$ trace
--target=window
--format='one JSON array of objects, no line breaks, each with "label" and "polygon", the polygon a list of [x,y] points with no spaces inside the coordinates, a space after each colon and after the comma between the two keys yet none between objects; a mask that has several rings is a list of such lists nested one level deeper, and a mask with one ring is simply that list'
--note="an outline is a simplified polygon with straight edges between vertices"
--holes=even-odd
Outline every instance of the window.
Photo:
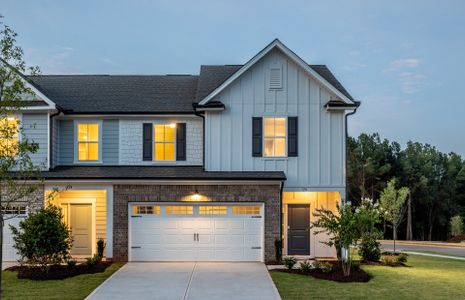
[{"label": "window", "polygon": [[192,215],[193,213],[193,206],[179,206],[176,205],[172,206],[166,206],[166,214],[169,215]]},{"label": "window", "polygon": [[227,213],[227,206],[199,206],[199,214],[202,215],[226,215]]},{"label": "window", "polygon": [[22,215],[26,214],[26,206],[25,206],[19,205],[21,206],[2,206],[2,212],[7,215]]},{"label": "window", "polygon": [[154,146],[155,160],[160,161],[171,161],[175,159],[175,136],[176,124],[154,124]]},{"label": "window", "polygon": [[13,117],[9,117],[0,120],[0,157],[12,156],[16,156],[18,149],[18,120]]},{"label": "window", "polygon": [[132,205],[132,210],[133,214],[160,214],[160,206],[146,205],[134,205],[133,207]]},{"label": "window", "polygon": [[286,118],[264,117],[264,157],[286,157],[286,131],[287,133],[286,124]]},{"label": "window", "polygon": [[260,207],[258,206],[233,206],[233,214],[238,215],[259,215],[260,213]]},{"label": "window", "polygon": [[77,125],[78,145],[78,161],[99,161],[99,123],[81,123]]}]

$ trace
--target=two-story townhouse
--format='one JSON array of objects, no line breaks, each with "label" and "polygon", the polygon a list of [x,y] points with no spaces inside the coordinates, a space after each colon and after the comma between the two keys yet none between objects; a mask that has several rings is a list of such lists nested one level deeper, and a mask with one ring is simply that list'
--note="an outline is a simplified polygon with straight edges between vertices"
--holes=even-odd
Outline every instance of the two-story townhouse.
[{"label": "two-story townhouse", "polygon": [[[144,261],[178,261],[201,260],[224,261],[273,261],[275,256],[275,240],[283,239],[283,254],[313,257],[333,257],[335,251],[319,242],[327,240],[326,234],[314,235],[310,225],[313,210],[320,207],[332,209],[345,198],[346,125],[347,115],[355,111],[358,105],[325,65],[309,65],[276,39],[243,65],[202,66],[198,75],[127,76],[99,75],[47,75],[25,78],[37,95],[19,116],[28,138],[39,143],[40,148],[33,161],[43,166],[44,186],[39,192],[45,197],[56,188],[60,189],[52,202],[61,207],[74,238],[72,255],[89,256],[96,252],[96,240],[106,240],[106,256],[115,260]],[[4,260],[13,260],[15,255],[6,231]],[[17,218],[10,223],[17,224]]]}]

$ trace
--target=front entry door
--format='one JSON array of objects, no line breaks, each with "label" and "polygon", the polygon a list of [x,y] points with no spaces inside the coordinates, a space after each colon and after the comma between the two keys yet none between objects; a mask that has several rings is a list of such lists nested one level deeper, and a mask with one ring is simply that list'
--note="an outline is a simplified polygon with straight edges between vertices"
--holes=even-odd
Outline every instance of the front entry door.
[{"label": "front entry door", "polygon": [[310,209],[309,205],[293,204],[288,204],[288,255],[310,255]]},{"label": "front entry door", "polygon": [[70,204],[67,206],[70,211],[64,213],[64,217],[68,219],[67,221],[69,225],[73,239],[73,245],[71,251],[72,255],[92,255],[92,204]]}]

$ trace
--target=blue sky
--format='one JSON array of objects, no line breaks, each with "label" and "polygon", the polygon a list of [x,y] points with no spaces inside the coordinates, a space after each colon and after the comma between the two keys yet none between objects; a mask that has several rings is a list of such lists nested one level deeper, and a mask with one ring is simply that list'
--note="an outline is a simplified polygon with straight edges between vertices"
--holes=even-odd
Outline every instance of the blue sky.
[{"label": "blue sky", "polygon": [[384,137],[404,143],[409,140],[430,143],[445,152],[454,151],[465,156],[465,98],[463,94],[465,83],[465,1],[372,1],[201,1],[137,1],[103,1],[51,1],[37,0],[33,1],[1,0],[0,13],[5,16],[4,21],[18,32],[20,45],[24,48],[27,62],[33,65],[39,65],[45,74],[95,73],[100,74],[137,74],[198,73],[200,64],[242,64],[272,40],[278,38],[310,64],[327,64],[352,95],[364,104],[350,122],[350,134],[357,135],[361,132],[378,132]]}]

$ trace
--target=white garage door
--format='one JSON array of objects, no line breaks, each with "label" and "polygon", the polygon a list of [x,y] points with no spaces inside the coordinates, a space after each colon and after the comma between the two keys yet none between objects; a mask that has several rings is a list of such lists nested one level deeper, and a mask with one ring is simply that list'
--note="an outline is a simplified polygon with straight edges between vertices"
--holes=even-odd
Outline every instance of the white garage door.
[{"label": "white garage door", "polygon": [[157,203],[149,204],[132,204],[129,208],[129,261],[136,261],[263,261],[263,204],[161,204]]},{"label": "white garage door", "polygon": [[[12,237],[11,230],[9,225],[11,225],[17,228],[19,227],[19,222],[24,219],[24,216],[20,216],[7,220],[5,220],[3,231],[4,236],[3,237],[3,261],[17,261],[19,258],[19,254],[18,256],[17,251],[13,246],[14,242]],[[8,214],[4,216],[8,217]]]}]

